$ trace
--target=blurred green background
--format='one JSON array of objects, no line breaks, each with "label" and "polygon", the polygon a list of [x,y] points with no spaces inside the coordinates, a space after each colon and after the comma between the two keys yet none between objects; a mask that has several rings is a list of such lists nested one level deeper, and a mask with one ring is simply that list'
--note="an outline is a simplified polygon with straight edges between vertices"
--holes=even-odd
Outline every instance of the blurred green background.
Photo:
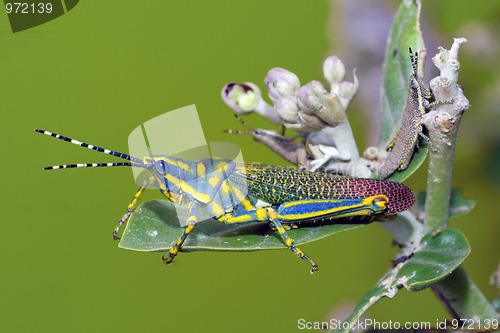
[{"label": "blurred green background", "polygon": [[[320,265],[320,271],[311,277],[308,266],[285,250],[244,253],[181,253],[173,265],[165,268],[158,253],[138,253],[119,249],[110,234],[136,189],[130,170],[117,168],[43,172],[42,166],[78,162],[96,162],[114,159],[33,133],[33,128],[41,128],[121,151],[127,151],[127,136],[133,128],[157,115],[190,104],[196,104],[208,141],[233,141],[242,147],[246,160],[280,165],[286,163],[246,136],[229,136],[221,131],[242,128],[220,98],[220,88],[229,81],[250,81],[261,85],[269,68],[280,66],[296,72],[303,83],[321,78],[322,61],[329,53],[339,54],[349,67],[380,69],[386,33],[398,1],[379,1],[377,9],[359,2],[339,1],[256,0],[250,1],[81,1],[72,11],[48,23],[23,32],[11,33],[6,14],[0,12],[0,88],[3,192],[2,197],[0,300],[0,332],[176,331],[181,332],[297,332],[297,320],[324,321],[335,313],[345,313],[387,270],[396,251],[389,236],[377,223],[302,246]],[[500,4],[496,1],[464,2],[446,1],[423,3],[422,26],[430,56],[435,55],[437,45],[451,46],[453,36],[469,38],[461,52],[461,82],[472,105],[463,119],[457,151],[454,184],[464,189],[464,196],[479,201],[472,213],[451,222],[468,236],[473,251],[465,263],[466,270],[489,298],[497,292],[487,281],[499,262],[498,202],[500,191],[499,78],[498,41]],[[369,314],[380,321],[431,321],[448,317],[431,291],[415,293],[401,291],[395,299],[383,299]],[[367,70],[364,78],[358,71],[362,91],[373,93],[375,97],[356,100],[350,112],[360,151],[377,140],[378,83]],[[425,165],[407,183],[415,190],[425,190]],[[267,121],[253,115],[246,120],[255,127],[273,128]],[[157,193],[149,190],[145,198],[158,198]],[[176,144],[174,136],[165,145]],[[367,52],[367,39],[373,43]]]}]

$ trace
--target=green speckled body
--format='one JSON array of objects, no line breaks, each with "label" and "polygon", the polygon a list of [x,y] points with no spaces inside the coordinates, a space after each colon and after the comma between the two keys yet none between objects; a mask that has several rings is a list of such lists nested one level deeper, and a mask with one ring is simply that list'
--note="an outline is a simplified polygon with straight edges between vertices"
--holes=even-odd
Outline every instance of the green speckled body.
[{"label": "green speckled body", "polygon": [[248,196],[254,199],[259,199],[274,205],[278,205],[284,202],[288,202],[309,199],[345,199],[362,198],[380,194],[386,195],[389,199],[385,215],[390,215],[409,209],[414,203],[414,197],[410,189],[405,185],[400,183],[375,179],[359,178],[354,178],[319,172],[311,172],[290,168],[252,164],[238,164],[233,172],[228,178],[229,183],[248,187]]}]

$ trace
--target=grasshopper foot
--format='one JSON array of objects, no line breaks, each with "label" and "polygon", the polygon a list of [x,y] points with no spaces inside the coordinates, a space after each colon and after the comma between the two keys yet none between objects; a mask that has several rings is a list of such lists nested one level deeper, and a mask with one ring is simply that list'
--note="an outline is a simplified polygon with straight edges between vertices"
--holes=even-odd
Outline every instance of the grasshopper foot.
[{"label": "grasshopper foot", "polygon": [[312,267],[310,271],[311,275],[312,274],[318,270],[318,265],[303,252],[298,248],[294,245],[290,245],[292,246],[289,246],[289,249],[301,259],[306,261],[310,263]]},{"label": "grasshopper foot", "polygon": [[118,240],[121,238],[118,236],[120,228],[127,223],[127,222],[134,211],[133,209],[127,209],[127,211],[119,221],[114,231],[113,232],[113,238],[114,240]]},{"label": "grasshopper foot", "polygon": [[174,253],[170,250],[169,250],[166,255],[162,256],[162,260],[165,265],[171,264],[176,256],[176,253]]}]

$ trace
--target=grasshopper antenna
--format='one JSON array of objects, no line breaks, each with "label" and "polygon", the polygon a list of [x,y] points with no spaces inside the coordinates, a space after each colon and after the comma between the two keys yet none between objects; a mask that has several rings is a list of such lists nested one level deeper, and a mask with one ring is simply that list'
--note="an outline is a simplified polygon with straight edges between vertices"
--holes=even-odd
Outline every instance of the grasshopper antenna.
[{"label": "grasshopper antenna", "polygon": [[253,133],[255,130],[246,123],[239,115],[235,114],[234,113],[235,118],[246,128],[247,128],[247,131],[233,130],[231,129],[223,130],[224,133],[235,134],[253,134]]},{"label": "grasshopper antenna", "polygon": [[63,165],[49,166],[44,168],[44,170],[51,170],[73,168],[79,168],[102,167],[116,167],[120,166],[133,167],[139,167],[146,168],[146,166],[141,159],[122,153],[114,151],[82,142],[62,135],[39,129],[35,129],[35,132],[53,137],[82,147],[103,153],[123,159],[130,161],[131,162],[122,162],[100,163],[67,164]]},{"label": "grasshopper antenna", "polygon": [[248,125],[238,114],[234,114],[235,118],[246,128],[249,130],[247,131],[254,131],[255,129]]},{"label": "grasshopper antenna", "polygon": [[410,56],[410,61],[412,65],[413,74],[416,76],[417,75],[418,57],[418,52],[413,53],[413,52],[410,46],[409,50]]}]

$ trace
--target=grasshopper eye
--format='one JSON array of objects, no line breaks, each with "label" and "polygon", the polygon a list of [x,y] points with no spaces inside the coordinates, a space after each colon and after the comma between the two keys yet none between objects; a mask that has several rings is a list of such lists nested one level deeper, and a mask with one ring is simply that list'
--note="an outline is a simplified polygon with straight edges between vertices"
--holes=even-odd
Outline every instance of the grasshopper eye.
[{"label": "grasshopper eye", "polygon": [[410,85],[412,89],[416,89],[420,87],[420,86],[417,80],[416,79],[412,79],[410,82]]},{"label": "grasshopper eye", "polygon": [[162,174],[166,174],[168,171],[168,167],[167,163],[164,162],[166,161],[160,160],[158,161],[156,161],[155,164],[154,164],[157,171]]}]

